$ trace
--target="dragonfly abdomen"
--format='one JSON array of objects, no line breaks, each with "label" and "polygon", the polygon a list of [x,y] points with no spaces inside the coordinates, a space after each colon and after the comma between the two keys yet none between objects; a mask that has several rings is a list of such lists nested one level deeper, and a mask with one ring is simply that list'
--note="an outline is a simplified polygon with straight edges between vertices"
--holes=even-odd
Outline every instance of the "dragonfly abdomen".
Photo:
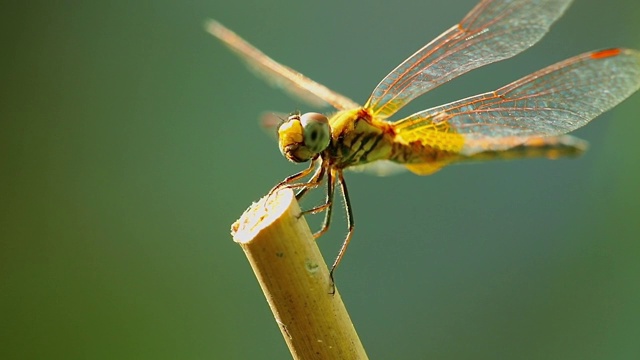
[{"label": "dragonfly abdomen", "polygon": [[446,150],[417,141],[407,143],[396,141],[393,145],[393,150],[389,160],[406,165],[409,170],[419,175],[427,175],[431,174],[460,157],[459,153]]}]

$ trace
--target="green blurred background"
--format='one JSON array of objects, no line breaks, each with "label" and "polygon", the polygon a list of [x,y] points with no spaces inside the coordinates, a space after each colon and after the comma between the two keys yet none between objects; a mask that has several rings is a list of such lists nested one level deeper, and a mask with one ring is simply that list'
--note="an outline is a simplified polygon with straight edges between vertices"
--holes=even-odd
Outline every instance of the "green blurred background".
[{"label": "green blurred background", "polygon": [[[274,142],[256,124],[261,111],[311,110],[255,79],[231,53],[202,29],[205,18],[217,19],[281,62],[358,101],[364,101],[379,80],[409,54],[461,19],[475,4],[476,0],[386,1],[136,1],[106,2],[27,2],[2,5],[0,27],[3,40],[0,138],[0,359],[285,359],[290,357],[241,249],[230,239],[230,223],[280,179],[300,169],[282,159]],[[347,173],[357,225],[355,238],[337,274],[338,286],[371,359],[636,359],[640,353],[640,201],[638,151],[640,97],[639,93],[576,133],[591,142],[591,150],[577,160],[503,162],[450,167],[428,178],[406,174],[385,178]],[[496,88],[547,65],[588,50],[617,46],[640,48],[640,11],[636,0],[578,0],[541,43],[516,58],[475,71],[415,101],[404,114]],[[321,239],[321,249],[331,262],[344,236],[344,215],[338,211],[332,231]]]}]

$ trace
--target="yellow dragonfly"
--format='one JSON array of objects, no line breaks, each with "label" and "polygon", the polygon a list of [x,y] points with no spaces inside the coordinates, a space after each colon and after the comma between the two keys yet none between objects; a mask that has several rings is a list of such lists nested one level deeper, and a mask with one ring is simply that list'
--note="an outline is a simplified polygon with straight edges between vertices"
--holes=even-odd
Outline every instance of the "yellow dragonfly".
[{"label": "yellow dragonfly", "polygon": [[[431,174],[452,163],[509,158],[556,157],[579,154],[586,149],[586,142],[566,134],[586,124],[599,115],[615,106],[640,88],[640,51],[615,48],[584,53],[542,69],[496,90],[418,112],[393,122],[388,119],[413,99],[444,83],[473,69],[514,56],[539,41],[570,4],[572,0],[482,0],[457,24],[420,49],[391,71],[375,88],[363,106],[340,94],[271,59],[218,22],[210,21],[206,30],[219,39],[267,81],[314,104],[328,104],[338,110],[328,115],[317,113],[293,114],[280,124],[277,130],[280,150],[287,159],[296,163],[311,161],[308,168],[284,179],[272,191],[284,186],[300,188],[297,197],[327,181],[326,202],[304,213],[326,212],[321,230],[314,234],[316,238],[326,232],[330,225],[335,186],[339,184],[347,213],[348,233],[331,268],[331,276],[342,259],[353,233],[353,215],[343,174],[344,169],[365,167],[374,172],[384,172],[389,163],[398,164],[419,175]],[[296,183],[309,176],[306,182]]]}]

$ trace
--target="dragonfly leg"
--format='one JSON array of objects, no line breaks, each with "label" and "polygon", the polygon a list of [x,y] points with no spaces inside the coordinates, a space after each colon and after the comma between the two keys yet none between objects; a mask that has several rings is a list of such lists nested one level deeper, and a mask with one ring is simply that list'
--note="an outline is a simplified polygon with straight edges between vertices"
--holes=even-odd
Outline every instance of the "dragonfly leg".
[{"label": "dragonfly leg", "polygon": [[331,220],[332,214],[334,193],[335,189],[335,177],[333,177],[331,171],[327,174],[327,190],[325,203],[314,208],[308,210],[303,213],[308,213],[315,214],[326,210],[325,215],[321,229],[313,234],[314,238],[317,239],[325,233],[329,228]]},{"label": "dragonfly leg", "polygon": [[329,230],[329,226],[331,223],[331,213],[333,209],[333,198],[336,186],[336,179],[330,172],[327,181],[327,198],[324,204],[319,206],[318,205],[319,211],[326,209],[327,210],[324,214],[324,220],[322,223],[322,227],[315,233],[313,235],[314,238],[317,239]]},{"label": "dragonfly leg", "polygon": [[331,267],[330,274],[331,281],[333,282],[334,277],[333,276],[335,270],[341,261],[351,240],[353,234],[354,226],[354,222],[353,215],[349,198],[347,187],[343,176],[342,171],[337,171],[337,180],[340,185],[341,190],[343,197],[345,208],[347,215],[347,220],[348,232],[344,241],[335,260]]},{"label": "dragonfly leg", "polygon": [[[292,188],[298,186],[292,186],[290,183],[298,180],[307,176],[312,172],[316,165],[317,159],[311,160],[311,162],[309,167],[299,172],[289,176],[280,182],[270,190],[267,194],[267,199],[274,193],[282,187],[287,186]],[[303,187],[307,183],[301,183]]]},{"label": "dragonfly leg", "polygon": [[321,184],[323,179],[326,172],[326,168],[321,165],[311,178],[307,182],[303,182],[291,184],[286,183],[282,182],[276,186],[292,189],[302,188],[296,195],[296,200],[299,200],[299,197],[301,197],[310,189],[316,188]]},{"label": "dragonfly leg", "polygon": [[[313,184],[316,186],[320,184],[324,177],[326,170],[326,168],[321,164],[318,168],[316,172],[310,179],[307,184]],[[309,190],[314,186],[304,186],[301,190],[296,193],[296,200],[300,201],[302,197],[306,194],[308,190]]]}]

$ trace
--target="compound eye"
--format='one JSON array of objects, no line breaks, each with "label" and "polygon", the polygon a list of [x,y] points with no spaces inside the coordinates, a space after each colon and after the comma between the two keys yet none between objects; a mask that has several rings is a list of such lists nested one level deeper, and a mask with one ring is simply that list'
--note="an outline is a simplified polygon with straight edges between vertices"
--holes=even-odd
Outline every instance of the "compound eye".
[{"label": "compound eye", "polygon": [[319,153],[326,149],[329,144],[331,136],[330,128],[327,117],[318,113],[306,113],[300,116],[300,121],[303,128],[303,133],[305,146],[313,153]]}]

